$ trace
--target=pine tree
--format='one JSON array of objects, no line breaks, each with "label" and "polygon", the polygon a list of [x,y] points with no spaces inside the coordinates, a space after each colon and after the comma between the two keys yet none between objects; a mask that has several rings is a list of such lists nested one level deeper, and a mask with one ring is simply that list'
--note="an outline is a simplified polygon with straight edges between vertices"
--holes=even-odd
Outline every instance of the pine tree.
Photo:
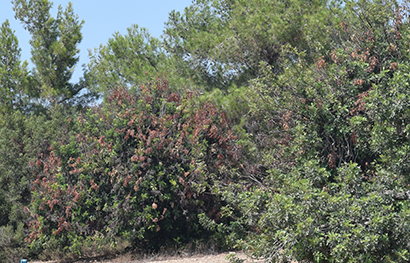
[{"label": "pine tree", "polygon": [[33,81],[29,74],[26,61],[21,62],[20,56],[21,50],[18,45],[18,40],[10,26],[9,21],[7,20],[1,25],[0,32],[0,121],[2,116],[15,110],[28,110],[29,102],[30,98],[37,96],[35,89],[29,89]]},{"label": "pine tree", "polygon": [[32,36],[30,43],[32,47],[31,53],[33,62],[35,66],[33,70],[33,75],[37,82],[38,87],[40,91],[41,101],[44,106],[51,108],[60,103],[66,102],[79,94],[85,87],[83,82],[75,84],[70,82],[75,66],[79,60],[78,54],[79,50],[78,46],[82,39],[81,29],[84,21],[80,21],[77,15],[75,15],[71,3],[64,9],[59,5],[56,18],[51,16],[50,11],[52,7],[52,3],[46,0],[18,0],[13,1],[15,14],[16,19],[20,20],[24,27]]}]

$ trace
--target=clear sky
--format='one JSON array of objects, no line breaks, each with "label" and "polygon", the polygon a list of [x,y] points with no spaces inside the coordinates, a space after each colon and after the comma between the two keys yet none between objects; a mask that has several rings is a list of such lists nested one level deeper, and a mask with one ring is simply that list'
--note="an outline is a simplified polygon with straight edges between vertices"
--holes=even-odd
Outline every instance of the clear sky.
[{"label": "clear sky", "polygon": [[[191,0],[70,0],[49,0],[54,3],[52,14],[55,17],[59,5],[65,8],[69,2],[73,3],[74,12],[78,15],[80,20],[84,20],[85,22],[82,29],[83,39],[80,45],[80,61],[76,68],[73,78],[74,83],[82,75],[81,70],[81,65],[88,62],[88,49],[98,48],[100,44],[106,44],[108,40],[117,31],[123,34],[127,33],[126,29],[134,24],[147,28],[151,34],[156,37],[160,37],[164,28],[164,24],[168,19],[168,14],[173,10],[182,11],[191,4]],[[19,44],[22,51],[22,60],[26,60],[30,63],[30,46],[29,44],[30,36],[22,27],[21,23],[14,18],[13,6],[10,0],[0,0],[0,24],[8,19],[11,27],[15,32],[19,40]]]}]

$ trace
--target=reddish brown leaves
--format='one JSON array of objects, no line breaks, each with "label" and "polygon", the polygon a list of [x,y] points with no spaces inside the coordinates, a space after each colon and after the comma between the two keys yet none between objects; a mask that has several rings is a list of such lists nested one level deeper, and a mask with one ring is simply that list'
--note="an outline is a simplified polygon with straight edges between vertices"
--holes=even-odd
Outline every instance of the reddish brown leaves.
[{"label": "reddish brown leaves", "polygon": [[327,63],[326,62],[324,59],[324,56],[321,57],[316,60],[316,66],[318,70],[320,70],[325,67]]},{"label": "reddish brown leaves", "polygon": [[398,63],[396,62],[392,63],[391,63],[389,68],[392,70],[398,70]]},{"label": "reddish brown leaves", "polygon": [[90,180],[91,188],[94,190],[98,190],[99,188],[99,187],[94,181],[94,179],[92,179]]},{"label": "reddish brown leaves", "polygon": [[123,185],[124,186],[126,186],[131,179],[131,177],[129,174],[125,179]]},{"label": "reddish brown leaves", "polygon": [[379,61],[375,56],[371,56],[373,57],[370,57],[369,62],[369,66],[365,71],[369,73],[374,71],[379,62]]},{"label": "reddish brown leaves", "polygon": [[[113,221],[135,220],[135,218],[115,218],[120,215],[125,217],[128,211],[137,211],[151,205],[153,209],[152,217],[139,219],[137,221],[155,223],[157,231],[163,231],[157,224],[162,220],[166,221],[166,206],[171,210],[181,209],[176,214],[186,211],[197,214],[198,209],[206,210],[211,196],[210,187],[214,182],[215,176],[228,177],[226,168],[221,173],[219,168],[235,166],[241,155],[240,147],[235,144],[237,138],[230,129],[229,118],[212,103],[198,101],[196,92],[189,92],[183,95],[171,92],[166,81],[162,79],[153,85],[141,86],[139,91],[134,93],[125,88],[116,88],[103,105],[92,109],[86,114],[78,116],[79,133],[71,140],[70,144],[63,144],[48,155],[42,155],[33,165],[37,175],[34,188],[38,195],[38,205],[33,216],[42,218],[40,230],[32,229],[32,238],[36,238],[40,235],[58,235],[67,230],[82,234],[84,230],[77,226],[84,225],[99,231],[108,226],[92,224],[87,213],[97,217],[102,208],[99,200],[103,199],[107,208],[101,214],[109,215]],[[204,184],[202,192],[198,194],[193,186]],[[163,202],[164,194],[171,197],[172,202]],[[84,220],[80,222],[71,222],[73,213],[77,216],[75,220]],[[204,205],[196,207],[199,199]],[[128,210],[117,211],[126,206]],[[63,218],[60,223],[55,221],[59,218]],[[94,219],[103,223],[101,218]],[[190,217],[184,214],[183,219]]]}]

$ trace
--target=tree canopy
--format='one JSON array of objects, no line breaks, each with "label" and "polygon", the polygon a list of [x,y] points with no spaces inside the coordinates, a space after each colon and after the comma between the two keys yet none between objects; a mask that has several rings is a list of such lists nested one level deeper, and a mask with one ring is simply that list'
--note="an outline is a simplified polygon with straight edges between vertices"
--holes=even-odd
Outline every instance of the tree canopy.
[{"label": "tree canopy", "polygon": [[24,256],[43,259],[75,259],[91,254],[118,253],[135,249],[158,250],[164,247],[211,244],[221,249],[241,249],[268,262],[408,262],[410,257],[410,176],[410,129],[409,118],[410,34],[408,1],[379,0],[311,1],[289,0],[195,0],[182,12],[171,11],[162,38],[152,37],[147,29],[132,24],[125,35],[117,33],[92,53],[83,77],[78,83],[71,83],[72,72],[77,63],[82,24],[70,4],[64,9],[60,6],[55,18],[49,13],[53,3],[46,0],[14,0],[16,16],[31,35],[33,70],[27,70],[28,62],[21,61],[18,41],[7,20],[1,25],[0,37],[0,259],[12,262]]}]

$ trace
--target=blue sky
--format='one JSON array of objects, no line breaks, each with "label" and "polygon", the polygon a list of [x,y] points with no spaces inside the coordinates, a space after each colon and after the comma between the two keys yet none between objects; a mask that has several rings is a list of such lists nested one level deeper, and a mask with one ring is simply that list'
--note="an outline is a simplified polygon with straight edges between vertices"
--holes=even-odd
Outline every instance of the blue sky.
[{"label": "blue sky", "polygon": [[[117,31],[123,34],[127,33],[126,29],[134,24],[147,28],[151,34],[156,37],[160,37],[164,28],[164,24],[168,19],[168,15],[172,10],[183,11],[185,7],[191,4],[192,0],[98,0],[54,0],[56,1],[49,0],[54,3],[53,8],[53,17],[57,12],[57,6],[62,5],[64,9],[70,1],[73,3],[74,12],[78,15],[80,19],[85,21],[82,31],[83,35],[83,39],[80,45],[80,61],[76,68],[73,78],[74,83],[82,75],[81,70],[81,65],[88,62],[88,49],[98,48],[100,44],[106,44],[108,40]],[[8,19],[12,28],[19,39],[19,44],[22,51],[22,60],[26,60],[30,62],[30,46],[29,44],[30,36],[22,27],[19,21],[15,20],[14,15],[13,6],[10,0],[0,0],[0,24]]]}]

